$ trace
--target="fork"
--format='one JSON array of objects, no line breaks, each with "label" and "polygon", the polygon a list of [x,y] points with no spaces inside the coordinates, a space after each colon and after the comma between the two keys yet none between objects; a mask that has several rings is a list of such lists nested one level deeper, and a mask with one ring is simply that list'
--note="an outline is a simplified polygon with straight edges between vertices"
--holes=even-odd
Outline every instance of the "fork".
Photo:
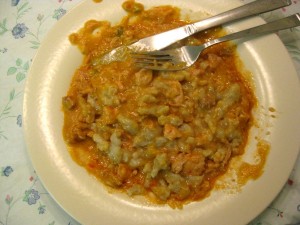
[{"label": "fork", "polygon": [[289,0],[258,0],[248,3],[213,16],[193,23],[188,24],[184,26],[169,30],[158,34],[143,38],[129,45],[125,46],[123,45],[116,48],[102,56],[97,58],[93,60],[92,64],[95,65],[104,64],[108,64],[114,61],[123,61],[127,58],[129,51],[151,51],[160,50],[165,48],[176,42],[181,40],[194,34],[208,29],[214,27],[230,23],[246,18],[261,14],[267,12],[280,8],[291,5],[293,1]]},{"label": "fork", "polygon": [[205,49],[214,45],[222,42],[251,37],[252,38],[255,36],[262,35],[290,28],[296,27],[300,25],[300,14],[298,13],[291,16],[271,22],[255,27],[238,32],[227,35],[207,42],[201,45],[197,46],[185,46],[178,48],[174,49],[157,51],[145,52],[134,52],[130,54],[134,60],[135,66],[153,70],[168,70],[172,71],[185,69],[189,67],[195,63],[203,51]]}]

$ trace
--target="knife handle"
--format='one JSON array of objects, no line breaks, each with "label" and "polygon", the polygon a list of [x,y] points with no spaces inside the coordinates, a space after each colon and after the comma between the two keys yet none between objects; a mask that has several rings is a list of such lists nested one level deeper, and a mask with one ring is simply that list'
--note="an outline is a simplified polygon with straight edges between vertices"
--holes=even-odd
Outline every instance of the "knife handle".
[{"label": "knife handle", "polygon": [[296,13],[296,14],[274,21],[255,27],[254,27],[234,33],[229,34],[225,36],[220,37],[210,41],[204,44],[205,48],[221,42],[228,41],[230,41],[243,38],[247,38],[253,36],[257,36],[271,33],[286,29],[293,28],[299,26],[300,26],[300,13]]},{"label": "knife handle", "polygon": [[189,30],[190,34],[193,34],[203,30],[205,30],[209,28],[221,25],[241,19],[267,12],[273,10],[286,6],[290,5],[291,4],[291,0],[258,0],[248,4],[235,8],[204,20],[191,24],[187,25],[187,29]]},{"label": "knife handle", "polygon": [[177,28],[155,35],[141,39],[137,42],[132,45],[133,49],[141,49],[151,51],[160,50],[174,43],[192,35],[200,31],[206,30],[206,29],[222,25],[241,19],[260,14],[266,12],[274,10],[291,4],[291,0],[257,0],[252,2],[230,10],[208,18],[200,21]]}]

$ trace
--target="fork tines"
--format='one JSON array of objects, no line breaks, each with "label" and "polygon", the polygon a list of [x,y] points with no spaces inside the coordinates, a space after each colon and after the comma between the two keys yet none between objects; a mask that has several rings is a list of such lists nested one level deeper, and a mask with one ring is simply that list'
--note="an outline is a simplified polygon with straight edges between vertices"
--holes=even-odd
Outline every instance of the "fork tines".
[{"label": "fork tines", "polygon": [[133,59],[136,66],[148,69],[156,69],[157,67],[161,67],[166,68],[172,66],[174,66],[172,62],[173,58],[172,56],[164,52],[156,51],[152,51],[154,52],[135,52],[131,53],[131,55]]}]

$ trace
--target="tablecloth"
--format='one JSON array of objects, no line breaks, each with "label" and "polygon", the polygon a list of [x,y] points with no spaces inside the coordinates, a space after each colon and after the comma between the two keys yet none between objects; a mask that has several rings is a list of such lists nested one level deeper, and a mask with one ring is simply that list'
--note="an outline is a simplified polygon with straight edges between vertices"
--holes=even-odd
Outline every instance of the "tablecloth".
[{"label": "tablecloth", "polygon": [[[27,154],[22,128],[22,107],[25,82],[32,60],[44,37],[54,24],[59,20],[73,7],[81,2],[81,0],[0,0],[0,225],[36,224],[41,225],[72,225],[79,224],[58,205],[43,186],[36,173]],[[250,225],[300,225],[300,158],[298,157],[296,164],[281,192],[273,202],[266,208],[264,212],[252,221]],[[300,27],[280,33],[279,35],[289,52],[293,60],[300,78]],[[267,21],[295,13],[300,11],[300,0],[292,0],[292,5],[261,16]],[[249,0],[240,1],[249,2]]]}]

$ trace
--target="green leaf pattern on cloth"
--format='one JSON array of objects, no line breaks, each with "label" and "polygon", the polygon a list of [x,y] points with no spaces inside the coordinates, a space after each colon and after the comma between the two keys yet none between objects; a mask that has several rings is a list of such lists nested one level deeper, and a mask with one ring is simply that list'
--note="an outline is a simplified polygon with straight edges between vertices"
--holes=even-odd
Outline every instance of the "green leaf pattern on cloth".
[{"label": "green leaf pattern on cloth", "polygon": [[[78,223],[66,213],[57,205],[44,188],[38,178],[28,158],[23,140],[22,123],[22,110],[23,92],[27,75],[29,71],[32,60],[42,41],[51,27],[68,12],[67,11],[80,2],[80,0],[52,0],[48,1],[32,0],[0,0],[0,225],[38,224],[53,225],[78,225]],[[26,170],[22,165],[28,165]]]}]

